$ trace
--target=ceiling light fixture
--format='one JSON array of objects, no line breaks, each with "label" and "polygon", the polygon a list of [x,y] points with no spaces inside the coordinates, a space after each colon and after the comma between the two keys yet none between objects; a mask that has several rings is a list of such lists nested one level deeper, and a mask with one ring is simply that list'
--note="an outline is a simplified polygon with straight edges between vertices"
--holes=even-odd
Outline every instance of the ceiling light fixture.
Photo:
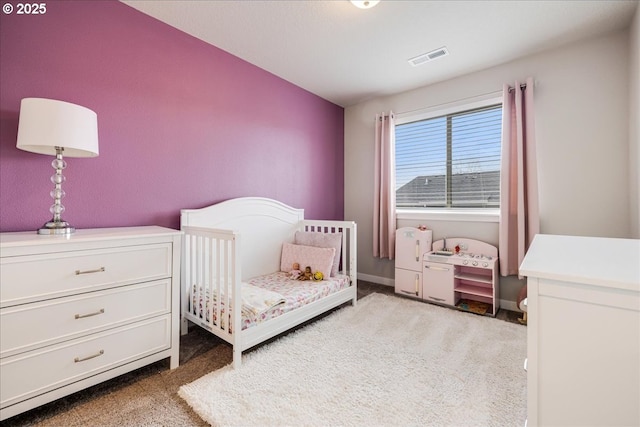
[{"label": "ceiling light fixture", "polygon": [[379,3],[380,0],[350,0],[351,3],[355,6],[361,9],[368,9],[372,8]]}]

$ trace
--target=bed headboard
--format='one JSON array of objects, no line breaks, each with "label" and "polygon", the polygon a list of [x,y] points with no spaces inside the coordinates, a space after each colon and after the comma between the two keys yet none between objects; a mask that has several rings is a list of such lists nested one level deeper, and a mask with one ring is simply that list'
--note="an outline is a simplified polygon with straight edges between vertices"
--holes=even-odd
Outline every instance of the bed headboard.
[{"label": "bed headboard", "polygon": [[243,279],[278,271],[280,267],[281,250],[283,242],[293,242],[295,233],[304,217],[304,210],[293,208],[278,201],[266,198],[254,197],[245,197],[225,201],[217,204],[199,209],[181,209],[181,228],[186,226],[211,228],[225,230],[232,230],[240,234],[240,252]]}]

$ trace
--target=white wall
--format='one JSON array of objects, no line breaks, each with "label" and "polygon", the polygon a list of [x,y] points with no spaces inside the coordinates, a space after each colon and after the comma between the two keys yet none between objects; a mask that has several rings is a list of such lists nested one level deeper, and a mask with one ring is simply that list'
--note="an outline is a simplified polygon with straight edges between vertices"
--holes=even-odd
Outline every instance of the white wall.
[{"label": "white wall", "polygon": [[[435,106],[501,90],[503,84],[531,76],[536,80],[535,95],[540,201],[541,233],[554,234],[630,237],[629,130],[629,40],[627,30],[534,55],[496,67],[400,94],[374,99],[345,109],[345,219],[354,220],[359,224],[359,271],[366,279],[389,283],[393,280],[394,262],[372,258],[373,157],[373,120],[376,113],[390,110],[399,113]],[[462,236],[498,243],[497,223],[459,223],[430,221],[426,224],[434,230],[434,238],[445,236]],[[512,286],[512,279],[501,282],[501,299],[515,300],[519,286]]]},{"label": "white wall", "polygon": [[630,39],[630,75],[629,73],[630,81],[629,85],[630,89],[630,106],[629,110],[630,116],[629,122],[630,126],[629,164],[630,172],[630,207],[631,237],[640,238],[640,7],[638,7],[629,33]]}]

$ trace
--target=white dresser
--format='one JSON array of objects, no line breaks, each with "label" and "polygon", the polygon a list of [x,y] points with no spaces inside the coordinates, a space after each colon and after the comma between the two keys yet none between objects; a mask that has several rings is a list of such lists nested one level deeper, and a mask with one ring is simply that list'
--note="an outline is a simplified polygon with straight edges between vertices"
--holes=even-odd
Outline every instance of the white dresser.
[{"label": "white dresser", "polygon": [[79,230],[71,236],[41,236],[34,232],[0,233],[0,420],[4,419],[148,364],[169,357],[171,370],[179,364],[179,288],[182,233],[176,230],[151,226],[120,228]]},{"label": "white dresser", "polygon": [[527,374],[528,384],[528,426],[640,426],[640,240],[546,235],[537,234],[520,268],[520,273],[528,278],[528,294],[527,298],[528,326]]}]

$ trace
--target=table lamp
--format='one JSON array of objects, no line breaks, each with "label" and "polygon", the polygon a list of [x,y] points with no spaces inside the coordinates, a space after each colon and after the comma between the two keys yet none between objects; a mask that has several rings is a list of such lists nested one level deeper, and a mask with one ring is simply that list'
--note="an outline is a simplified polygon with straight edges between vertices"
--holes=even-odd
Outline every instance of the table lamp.
[{"label": "table lamp", "polygon": [[62,156],[73,157],[94,157],[99,155],[98,144],[97,117],[96,113],[87,108],[63,101],[39,98],[26,98],[21,101],[19,122],[16,148],[35,153],[52,155],[57,156],[51,164],[55,171],[51,178],[55,188],[49,193],[55,201],[50,208],[53,218],[38,230],[38,234],[56,235],[60,234],[67,235],[74,232],[75,228],[60,218],[65,209],[61,202],[66,193],[61,189],[65,178],[62,172],[66,167],[66,163]]}]

